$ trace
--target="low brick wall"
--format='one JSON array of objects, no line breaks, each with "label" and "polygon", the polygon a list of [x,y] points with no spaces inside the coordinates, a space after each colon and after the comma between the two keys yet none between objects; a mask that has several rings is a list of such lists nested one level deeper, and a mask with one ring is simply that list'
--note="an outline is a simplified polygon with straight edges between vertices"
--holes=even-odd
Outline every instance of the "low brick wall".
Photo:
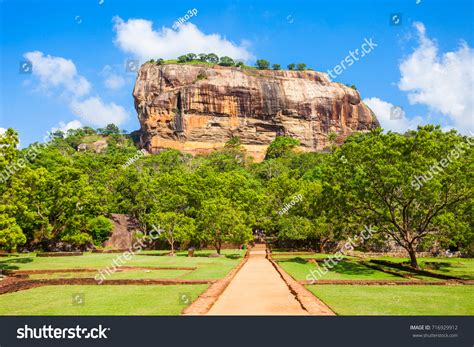
[{"label": "low brick wall", "polygon": [[37,253],[36,256],[39,257],[55,257],[72,256],[82,256],[83,254],[83,252],[44,252],[42,253]]},{"label": "low brick wall", "polygon": [[474,285],[474,280],[459,280],[437,281],[411,280],[323,280],[319,280],[313,281],[302,280],[304,281],[297,281],[303,285]]},{"label": "low brick wall", "polygon": [[321,301],[308,290],[300,283],[295,280],[280,267],[269,255],[267,252],[267,258],[272,264],[279,273],[282,278],[285,282],[293,294],[300,303],[303,308],[311,315],[323,315],[332,316],[336,315],[328,306]]}]

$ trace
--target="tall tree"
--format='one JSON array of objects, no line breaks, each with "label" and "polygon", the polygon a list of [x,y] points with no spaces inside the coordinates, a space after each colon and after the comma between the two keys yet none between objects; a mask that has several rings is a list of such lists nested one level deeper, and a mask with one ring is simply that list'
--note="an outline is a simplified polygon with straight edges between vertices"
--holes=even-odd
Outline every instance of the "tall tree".
[{"label": "tall tree", "polygon": [[[333,184],[335,190],[343,194],[347,215],[356,216],[361,224],[370,225],[379,232],[390,237],[406,250],[410,258],[411,267],[418,268],[416,253],[417,247],[422,241],[431,235],[441,235],[449,233],[449,211],[473,198],[473,150],[470,145],[473,139],[458,135],[455,131],[443,132],[440,127],[426,126],[402,135],[390,132],[384,135],[380,130],[375,130],[370,133],[351,136],[344,145],[335,151],[329,175],[334,178]],[[343,156],[345,160],[339,160]]]},{"label": "tall tree", "polygon": [[198,214],[198,219],[200,223],[201,236],[204,241],[212,244],[219,255],[221,252],[223,242],[239,243],[246,243],[252,239],[252,229],[245,224],[245,218],[243,213],[235,207],[229,199],[210,199],[204,202]]}]

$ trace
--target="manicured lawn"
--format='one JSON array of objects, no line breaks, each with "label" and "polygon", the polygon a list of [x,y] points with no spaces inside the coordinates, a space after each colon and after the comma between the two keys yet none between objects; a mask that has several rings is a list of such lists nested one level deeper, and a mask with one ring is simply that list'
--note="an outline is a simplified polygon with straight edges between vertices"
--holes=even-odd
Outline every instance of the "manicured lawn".
[{"label": "manicured lawn", "polygon": [[348,285],[310,285],[306,287],[339,315],[474,315],[474,287],[467,285],[447,286],[427,285],[405,286],[401,285],[393,286],[370,286]]},{"label": "manicured lawn", "polygon": [[276,253],[272,253],[272,257],[275,258],[281,258],[283,259],[288,258],[301,257],[299,258],[309,259],[313,258],[314,259],[324,259],[330,256],[329,254],[316,253],[312,254],[300,254],[296,253],[296,254],[288,252],[278,252]]},{"label": "manicured lawn", "polygon": [[[147,270],[139,269],[141,270],[119,271],[110,274],[107,278],[111,280],[114,279],[166,279],[177,278],[184,275],[188,274],[191,270]],[[97,272],[58,272],[60,273],[37,274],[30,274],[29,277],[31,279],[44,279],[77,278],[94,278],[97,274]]]},{"label": "manicured lawn", "polygon": [[[233,268],[238,264],[245,253],[243,250],[223,250],[225,256],[212,258],[206,257],[214,251],[202,251],[196,252],[195,257],[187,257],[187,252],[179,252],[176,257],[145,255],[146,254],[159,254],[159,251],[142,252],[134,256],[128,261],[124,259],[123,264],[118,260],[122,253],[105,254],[95,253],[86,253],[81,256],[51,257],[37,257],[33,254],[29,256],[20,256],[16,257],[0,258],[0,268],[15,270],[52,269],[64,269],[85,268],[104,269],[108,267],[112,270],[114,266],[112,262],[116,259],[116,263],[126,266],[174,267],[196,267],[197,269],[187,274],[184,274],[183,279],[218,279],[223,277]],[[135,272],[135,274],[143,277],[145,272]],[[142,278],[140,277],[125,277],[128,278]],[[129,276],[132,274],[128,274],[124,276]]]},{"label": "manicured lawn", "polygon": [[[179,315],[184,308],[189,306],[209,285],[53,285],[39,287],[12,293],[0,295],[0,315],[160,315]],[[125,266],[164,267],[195,267],[197,270],[154,270],[138,269],[118,271],[110,275],[106,279],[139,279],[162,278],[197,279],[221,279],[240,262],[246,251],[240,250],[223,250],[223,257],[207,257],[214,251],[197,251],[194,257],[187,257],[187,252],[181,252],[175,257],[158,255],[169,252],[153,251],[145,251],[121,263]],[[15,270],[65,269],[79,269],[84,268],[97,269],[114,268],[113,261],[118,259],[122,253],[105,254],[95,253],[86,253],[81,256],[51,257],[37,257],[33,254],[0,258],[0,268]],[[66,272],[43,274],[32,274],[29,278],[95,278],[96,272]],[[73,305],[73,294],[84,295],[86,305]],[[121,264],[120,260],[115,262]]]},{"label": "manicured lawn", "polygon": [[[71,285],[64,286],[44,286],[18,292],[0,295],[0,315],[177,315],[203,292],[207,289],[208,285]],[[77,295],[85,300],[83,305],[77,305],[78,301],[72,301]]]},{"label": "manicured lawn", "polygon": [[[419,275],[414,272],[395,268],[388,265],[375,264],[371,264],[390,272],[402,275],[407,275],[411,278],[406,278],[385,272],[365,266],[360,258],[352,257],[347,257],[332,268],[328,268],[329,272],[325,274],[319,279],[336,280],[395,280],[416,279],[432,281],[439,281],[440,279],[425,275]],[[474,279],[474,259],[458,258],[419,258],[419,264],[422,269],[435,273],[449,275],[459,277],[465,279]],[[309,262],[310,259],[322,259],[329,258],[331,255],[323,254],[310,254],[296,255],[291,256],[292,252],[274,252],[273,259],[277,261],[282,267],[286,271],[297,280],[306,280],[306,276],[310,274],[310,270],[318,270],[318,265],[313,262]],[[378,257],[377,259],[386,260],[396,263],[407,262],[409,259],[403,258]],[[324,265],[319,262],[319,269]],[[369,263],[369,258],[363,261]]]},{"label": "manicured lawn", "polygon": [[[315,275],[317,279],[337,280],[403,280],[403,278],[370,268],[356,262],[348,260],[343,260],[336,265],[325,274],[320,277],[319,278],[315,271]],[[297,280],[307,280],[307,276],[309,275],[311,270],[317,271],[319,266],[314,263],[308,262],[301,258],[291,258],[293,259],[278,260],[278,264],[290,275]]]},{"label": "manicured lawn", "polygon": [[[418,258],[419,265],[422,269],[427,270],[431,272],[436,273],[458,277],[465,279],[474,279],[474,259],[470,258]],[[399,263],[403,262],[407,263],[409,262],[408,258],[398,258],[380,257],[376,259],[380,259]]]}]

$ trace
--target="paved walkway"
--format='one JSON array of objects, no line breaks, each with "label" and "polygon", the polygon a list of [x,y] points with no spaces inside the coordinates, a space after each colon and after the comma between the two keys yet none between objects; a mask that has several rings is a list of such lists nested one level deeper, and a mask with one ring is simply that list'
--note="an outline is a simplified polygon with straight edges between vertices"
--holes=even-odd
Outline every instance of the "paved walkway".
[{"label": "paved walkway", "polygon": [[249,259],[240,270],[207,314],[210,315],[308,315],[307,311],[303,309],[277,271],[269,261],[265,257],[265,245],[258,245],[250,251]]}]

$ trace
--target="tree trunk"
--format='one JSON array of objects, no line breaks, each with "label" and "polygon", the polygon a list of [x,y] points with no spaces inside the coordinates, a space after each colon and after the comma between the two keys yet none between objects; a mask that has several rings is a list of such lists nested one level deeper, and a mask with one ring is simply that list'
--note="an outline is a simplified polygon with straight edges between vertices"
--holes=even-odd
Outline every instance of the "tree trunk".
[{"label": "tree trunk", "polygon": [[174,252],[174,242],[171,242],[171,253],[173,256]]},{"label": "tree trunk", "polygon": [[410,258],[410,264],[412,268],[418,269],[419,268],[416,256],[416,253],[412,245],[410,244],[408,247],[408,251]]},{"label": "tree trunk", "polygon": [[324,253],[325,249],[325,246],[328,240],[329,239],[322,239],[319,246],[319,253]]},{"label": "tree trunk", "polygon": [[217,254],[219,254],[220,256],[221,252],[221,244],[219,243],[216,244],[216,248]]}]

